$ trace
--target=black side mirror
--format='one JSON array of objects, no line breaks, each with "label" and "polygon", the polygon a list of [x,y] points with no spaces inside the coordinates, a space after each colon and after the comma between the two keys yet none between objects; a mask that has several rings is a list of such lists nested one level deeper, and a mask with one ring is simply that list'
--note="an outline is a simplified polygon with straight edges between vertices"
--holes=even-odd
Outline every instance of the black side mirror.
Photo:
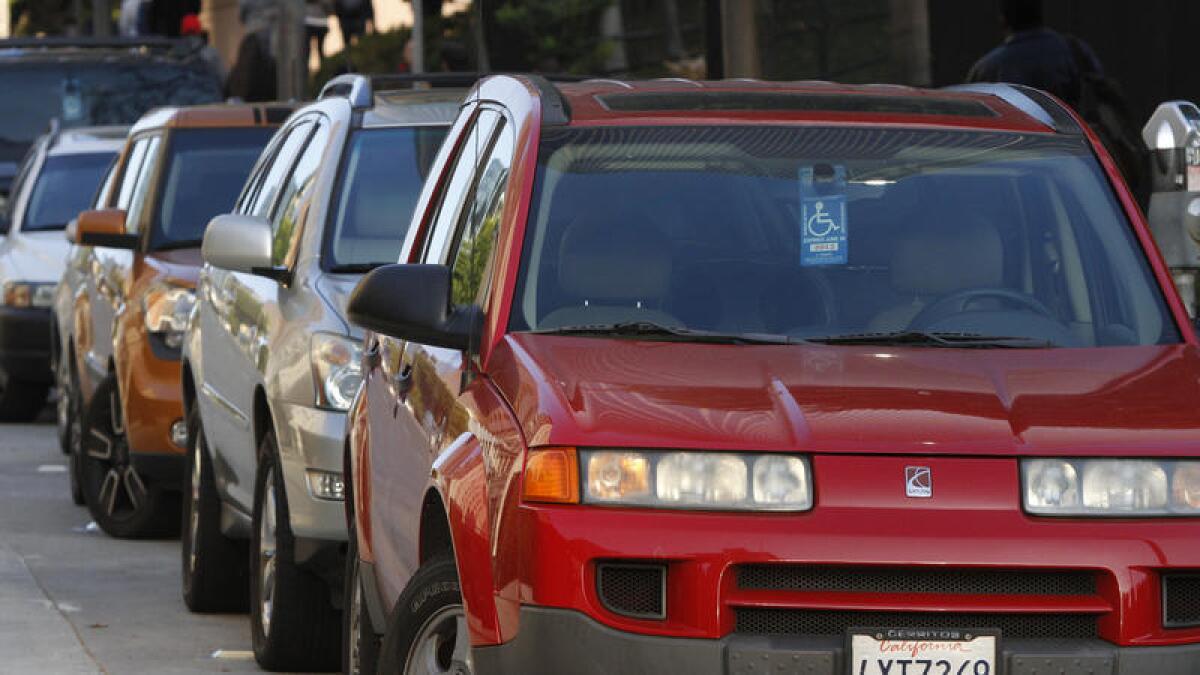
[{"label": "black side mirror", "polygon": [[350,298],[347,312],[351,321],[367,329],[384,335],[429,345],[464,350],[470,349],[472,337],[479,335],[482,327],[482,313],[477,306],[451,307],[449,302],[452,274],[448,266],[436,265],[394,264],[379,267],[366,274],[357,285]]}]

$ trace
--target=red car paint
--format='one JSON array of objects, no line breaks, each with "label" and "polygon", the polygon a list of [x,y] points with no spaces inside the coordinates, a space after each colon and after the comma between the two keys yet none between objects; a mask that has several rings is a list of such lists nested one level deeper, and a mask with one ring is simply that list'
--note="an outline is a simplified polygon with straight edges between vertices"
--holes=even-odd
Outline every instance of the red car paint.
[{"label": "red car paint", "polygon": [[[1200,414],[1192,403],[1200,392],[1200,361],[1195,336],[1143,217],[1106,152],[1090,131],[1086,132],[1149,261],[1184,343],[1151,347],[1062,350],[934,350],[902,347],[742,346],[636,342],[507,333],[533,187],[543,101],[528,80],[502,77],[485,80],[464,107],[419,201],[407,248],[414,263],[432,217],[431,202],[448,178],[447,161],[480,100],[501,102],[515,122],[517,142],[478,356],[368,335],[366,345],[380,353],[352,410],[350,466],[360,557],[372,565],[388,610],[424,558],[422,525],[434,511],[449,521],[473,646],[496,645],[516,638],[522,605],[571,608],[617,630],[649,635],[716,638],[730,634],[736,607],[765,607],[1102,615],[1100,637],[1121,646],[1181,644],[1200,641],[1200,629],[1164,629],[1156,575],[1165,568],[1200,568],[1200,539],[1193,519],[1104,520],[1033,518],[1022,511],[1017,457],[1061,455],[1195,457]],[[694,512],[520,503],[520,485],[526,449],[552,445],[798,452],[811,456],[816,506],[802,514]],[[1099,573],[1095,596],[981,596],[745,591],[733,584],[734,565],[770,561],[888,566],[1090,570]],[[572,111],[571,126],[747,123],[943,127],[1049,133],[1050,129],[1009,105],[986,98],[999,114],[987,118],[775,111],[618,114],[597,104],[594,96],[618,85],[595,82],[560,87]],[[668,619],[660,621],[630,619],[607,612],[595,596],[594,561],[607,558],[661,561],[669,565]],[[713,87],[740,91],[766,89],[868,96],[896,90],[813,84],[719,83]],[[903,469],[916,458],[937,476],[933,497],[915,506],[903,494]],[[402,359],[428,374],[407,394],[395,382]],[[651,92],[694,85],[664,81],[631,85]]]}]

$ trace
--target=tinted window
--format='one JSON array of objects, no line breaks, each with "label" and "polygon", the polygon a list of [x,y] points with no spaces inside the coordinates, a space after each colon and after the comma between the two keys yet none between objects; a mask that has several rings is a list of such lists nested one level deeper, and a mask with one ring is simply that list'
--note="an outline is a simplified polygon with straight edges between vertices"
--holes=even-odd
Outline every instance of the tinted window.
[{"label": "tinted window", "polygon": [[339,190],[334,209],[334,221],[328,241],[326,259],[331,268],[350,268],[396,262],[420,192],[446,132],[444,127],[369,128],[355,132],[348,147]]},{"label": "tinted window", "polygon": [[161,136],[154,136],[149,141],[146,147],[145,155],[136,177],[125,221],[125,228],[128,233],[140,232],[147,202],[150,197],[151,187],[158,164],[159,152],[161,145]]},{"label": "tinted window", "polygon": [[279,266],[287,264],[300,230],[304,198],[311,192],[310,188],[317,174],[329,135],[329,125],[317,122],[316,128],[303,153],[297,161],[292,173],[288,176],[276,215],[272,222],[273,235],[272,252],[273,265]]},{"label": "tinted window", "polygon": [[23,147],[46,130],[51,118],[57,118],[66,127],[120,124],[131,124],[152,108],[172,104],[183,105],[219,101],[221,97],[220,85],[206,69],[147,59],[143,61],[95,63],[72,61],[51,63],[12,65],[0,68],[0,91],[20,93],[5,98],[0,108],[4,121],[0,134],[0,157],[8,156],[3,146]]},{"label": "tinted window", "polygon": [[253,165],[272,134],[273,129],[257,127],[240,129],[183,129],[175,131],[171,137],[169,154],[163,175],[157,218],[151,235],[150,248],[198,246],[208,221],[216,215],[230,211]]},{"label": "tinted window", "polygon": [[21,227],[22,231],[29,231],[61,229],[81,212],[89,207],[91,199],[113,159],[113,153],[97,153],[55,156],[47,158],[32,190]]},{"label": "tinted window", "polygon": [[137,140],[130,151],[121,175],[120,187],[115,206],[121,209],[128,209],[133,193],[134,187],[140,174],[142,164],[150,139],[145,137]]},{"label": "tinted window", "polygon": [[454,161],[454,169],[439,199],[439,203],[430,234],[426,241],[422,259],[429,263],[444,264],[449,242],[456,231],[464,204],[469,200],[480,155],[486,151],[485,145],[491,137],[496,124],[501,120],[500,115],[492,110],[482,110],[458,150],[458,154]]},{"label": "tinted window", "polygon": [[298,154],[304,146],[312,127],[311,121],[305,119],[284,131],[287,135],[279,147],[272,161],[247,208],[249,214],[266,219],[270,218],[277,198],[283,186],[283,182],[291,170]]},{"label": "tinted window", "polygon": [[452,269],[451,301],[455,304],[470,304],[479,299],[481,286],[488,276],[499,229],[499,221],[504,208],[506,192],[513,154],[513,142],[511,130],[505,126],[500,129],[491,151],[480,167],[478,183],[460,232]]},{"label": "tinted window", "polygon": [[762,127],[565,129],[544,131],[534,207],[530,217],[513,325],[517,330],[642,321],[727,333],[772,333],[804,338],[910,331],[1029,338],[1025,343],[1061,346],[1134,345],[1179,341],[1180,337],[1133,230],[1089,146],[1080,137],[943,130]]}]

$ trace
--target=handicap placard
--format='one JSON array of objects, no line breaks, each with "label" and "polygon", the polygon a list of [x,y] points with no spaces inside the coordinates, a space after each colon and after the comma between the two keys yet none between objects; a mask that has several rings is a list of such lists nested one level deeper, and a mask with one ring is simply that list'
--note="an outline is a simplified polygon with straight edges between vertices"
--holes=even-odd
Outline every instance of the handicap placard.
[{"label": "handicap placard", "polygon": [[845,187],[845,168],[824,165],[814,178],[814,167],[801,167],[800,173],[801,259],[801,266],[834,265],[843,265],[848,263],[848,228]]}]

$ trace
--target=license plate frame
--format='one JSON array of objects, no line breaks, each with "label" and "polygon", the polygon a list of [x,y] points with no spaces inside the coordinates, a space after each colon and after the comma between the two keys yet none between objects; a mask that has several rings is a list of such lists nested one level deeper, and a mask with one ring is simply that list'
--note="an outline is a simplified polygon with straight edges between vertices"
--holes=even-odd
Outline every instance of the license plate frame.
[{"label": "license plate frame", "polygon": [[[1003,675],[1001,660],[1001,630],[992,628],[922,628],[900,627],[854,627],[847,629],[845,638],[846,672],[850,675],[878,675],[881,669],[868,667],[860,664],[855,647],[855,636],[879,642],[889,641],[919,643],[974,643],[981,639],[985,640],[978,647],[987,655],[987,644],[990,639],[991,650],[987,668],[979,669],[971,664],[979,661],[968,661],[961,673],[959,667],[951,665],[947,675]],[[923,660],[919,654],[913,659],[921,661],[921,665],[911,664],[907,670],[907,675],[926,675],[923,664]],[[930,667],[927,675],[943,675],[944,668],[938,663],[939,659],[933,656],[934,665]],[[889,675],[900,675],[904,670],[892,667]],[[968,656],[978,660],[973,651],[967,651]],[[905,658],[901,651],[896,658]]]}]

